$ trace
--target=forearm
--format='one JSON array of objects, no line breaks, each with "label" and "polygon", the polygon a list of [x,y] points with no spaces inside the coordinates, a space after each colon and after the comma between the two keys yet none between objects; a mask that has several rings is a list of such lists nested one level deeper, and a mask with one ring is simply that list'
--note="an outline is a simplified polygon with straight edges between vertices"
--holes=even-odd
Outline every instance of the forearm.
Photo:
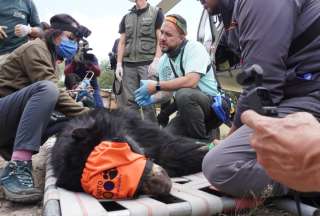
[{"label": "forearm", "polygon": [[[199,80],[200,80],[200,75],[197,73],[189,73],[188,75],[171,80],[163,81],[159,81],[160,85],[161,91],[175,91],[182,88],[196,88]],[[148,85],[148,92],[149,94],[153,94],[156,93],[156,82],[150,82]]]},{"label": "forearm", "polygon": [[161,34],[160,30],[157,30],[156,34],[157,36],[157,40],[156,49],[155,58],[160,58],[162,54],[162,52],[160,46],[160,38]]},{"label": "forearm", "polygon": [[190,79],[190,77],[186,76],[182,77],[180,77],[172,80],[164,81],[160,81],[161,90],[166,91],[175,91],[182,88],[196,88],[198,84],[198,81],[194,79]]},{"label": "forearm", "polygon": [[123,62],[123,58],[125,47],[125,35],[121,35],[120,40],[118,45],[117,56],[117,62],[118,64]]}]

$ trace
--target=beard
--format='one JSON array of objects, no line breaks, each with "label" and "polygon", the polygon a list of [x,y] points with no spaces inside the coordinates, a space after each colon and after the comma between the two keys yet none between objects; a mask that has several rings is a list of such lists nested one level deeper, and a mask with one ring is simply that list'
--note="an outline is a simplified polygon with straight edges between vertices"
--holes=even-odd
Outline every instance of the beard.
[{"label": "beard", "polygon": [[164,53],[170,53],[171,50],[173,50],[167,47],[163,47],[162,49],[161,47],[161,51]]}]

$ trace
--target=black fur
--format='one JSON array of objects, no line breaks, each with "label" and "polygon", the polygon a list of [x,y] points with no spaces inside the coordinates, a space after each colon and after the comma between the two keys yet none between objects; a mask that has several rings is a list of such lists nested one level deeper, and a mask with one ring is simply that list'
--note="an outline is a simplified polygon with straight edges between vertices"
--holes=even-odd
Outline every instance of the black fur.
[{"label": "black fur", "polygon": [[190,139],[175,136],[159,128],[159,126],[151,122],[141,120],[139,116],[134,112],[128,110],[120,109],[109,111],[105,109],[92,111],[88,114],[72,119],[60,135],[58,135],[57,140],[52,150],[51,158],[55,176],[57,177],[57,185],[73,191],[82,191],[80,181],[82,173],[87,157],[96,145],[105,140],[113,140],[119,138],[125,138],[128,142],[134,151],[143,151],[146,156],[164,168],[171,177],[180,176],[200,172],[203,157],[207,153],[208,149],[204,144],[201,145]]}]

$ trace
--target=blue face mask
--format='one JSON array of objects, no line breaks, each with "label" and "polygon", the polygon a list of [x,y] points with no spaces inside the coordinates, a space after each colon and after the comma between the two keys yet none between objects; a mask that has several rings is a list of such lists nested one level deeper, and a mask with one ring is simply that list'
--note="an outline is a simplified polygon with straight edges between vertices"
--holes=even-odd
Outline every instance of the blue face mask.
[{"label": "blue face mask", "polygon": [[78,49],[78,45],[76,41],[69,40],[68,38],[63,38],[61,42],[57,47],[56,45],[56,51],[58,55],[68,60],[72,60],[72,59],[76,54]]}]

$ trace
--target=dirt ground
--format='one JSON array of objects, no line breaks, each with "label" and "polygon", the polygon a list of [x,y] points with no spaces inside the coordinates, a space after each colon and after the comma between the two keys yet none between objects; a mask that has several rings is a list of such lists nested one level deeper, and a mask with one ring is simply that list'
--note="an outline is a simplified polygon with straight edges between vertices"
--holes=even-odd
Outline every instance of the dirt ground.
[{"label": "dirt ground", "polygon": [[[0,216],[41,216],[42,214],[42,202],[36,203],[38,204],[32,205],[18,204],[6,201],[3,198],[3,194],[1,190],[0,193]],[[42,189],[44,188],[45,170],[45,168],[46,146],[42,146],[39,153],[34,156],[33,159],[33,165],[35,184],[38,187]],[[4,167],[6,162],[0,157],[0,167]]]}]

